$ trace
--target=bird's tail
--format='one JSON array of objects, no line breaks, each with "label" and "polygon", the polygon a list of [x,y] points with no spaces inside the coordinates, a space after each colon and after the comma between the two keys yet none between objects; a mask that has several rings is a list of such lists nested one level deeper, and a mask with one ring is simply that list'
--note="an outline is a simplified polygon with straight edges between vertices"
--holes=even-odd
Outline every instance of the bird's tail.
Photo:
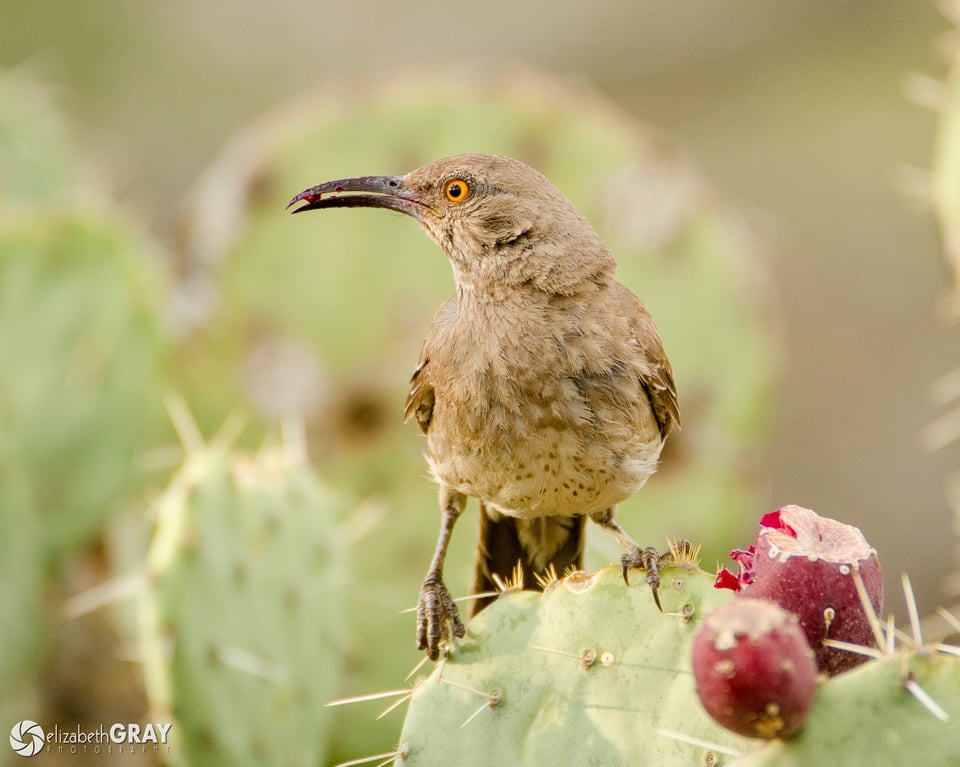
[{"label": "bird's tail", "polygon": [[[571,570],[582,569],[585,516],[563,517],[516,518],[502,514],[481,504],[480,509],[480,525],[472,593],[479,594],[498,591],[502,584],[511,582],[519,564],[523,589],[543,590],[543,584],[549,581],[553,573],[562,576]],[[474,599],[471,615],[474,615],[495,599],[494,595]]]}]

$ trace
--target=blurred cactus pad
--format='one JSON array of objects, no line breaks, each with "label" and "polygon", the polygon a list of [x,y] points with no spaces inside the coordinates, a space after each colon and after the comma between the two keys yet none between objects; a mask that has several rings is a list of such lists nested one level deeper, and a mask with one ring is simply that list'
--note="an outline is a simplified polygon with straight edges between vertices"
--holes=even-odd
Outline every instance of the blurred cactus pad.
[{"label": "blurred cactus pad", "polygon": [[[661,545],[671,535],[703,542],[708,559],[724,555],[764,479],[757,469],[771,410],[771,390],[776,368],[769,283],[738,221],[721,208],[687,159],[663,137],[631,119],[593,91],[523,73],[501,78],[407,78],[343,84],[271,114],[237,136],[201,179],[189,204],[180,245],[180,288],[175,302],[184,334],[177,365],[188,401],[206,431],[241,404],[264,428],[276,418],[295,413],[308,423],[310,454],[326,475],[358,496],[380,499],[386,516],[353,552],[356,613],[352,627],[351,666],[360,675],[346,686],[350,694],[391,687],[415,661],[412,616],[397,616],[397,609],[413,606],[432,550],[438,517],[435,489],[427,478],[418,429],[400,422],[406,386],[433,313],[455,288],[446,258],[411,221],[374,212],[342,211],[292,218],[283,209],[288,199],[306,187],[336,177],[403,173],[446,154],[483,151],[517,157],[549,176],[589,218],[617,255],[620,279],[645,299],[657,322],[676,373],[685,428],[668,441],[661,470],[636,498],[622,505],[620,519],[639,541]],[[462,522],[450,550],[446,580],[454,591],[465,592],[474,541],[469,522]],[[345,756],[367,751],[376,731],[385,743],[396,737],[393,723],[370,724],[365,711],[357,726],[337,728],[349,741]],[[603,535],[593,537],[587,555],[591,567],[617,560],[621,552]]]},{"label": "blurred cactus pad", "polygon": [[157,504],[158,518],[146,565],[146,591],[139,599],[140,643],[152,713],[156,721],[175,721],[170,761],[184,765],[284,765],[308,767],[322,762],[329,745],[330,710],[323,707],[337,689],[343,628],[347,549],[337,528],[345,512],[344,499],[317,480],[297,449],[264,450],[254,456],[227,452],[222,445],[190,449],[183,465]]},{"label": "blurred cactus pad", "polygon": [[63,124],[49,92],[32,81],[12,73],[0,70],[0,205],[7,210],[14,204],[30,205],[40,203],[61,202],[74,196],[81,173],[81,166],[66,128]]},{"label": "blurred cactus pad", "polygon": [[77,199],[79,165],[66,132],[45,91],[15,76],[0,73],[0,472],[0,650],[0,716],[5,723],[22,717],[50,648],[58,636],[56,599],[68,561],[101,534],[110,517],[137,489],[137,456],[162,413],[159,396],[166,347],[158,314],[166,287],[159,257],[149,240],[107,206]]}]

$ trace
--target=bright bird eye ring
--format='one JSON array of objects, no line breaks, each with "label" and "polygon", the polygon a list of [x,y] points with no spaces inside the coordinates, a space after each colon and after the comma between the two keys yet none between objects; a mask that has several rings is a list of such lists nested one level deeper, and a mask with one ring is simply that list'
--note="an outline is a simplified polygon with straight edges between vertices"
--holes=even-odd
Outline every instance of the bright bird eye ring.
[{"label": "bright bird eye ring", "polygon": [[469,184],[462,179],[456,178],[448,180],[444,185],[443,190],[446,199],[452,202],[460,202],[467,198],[470,191]]}]

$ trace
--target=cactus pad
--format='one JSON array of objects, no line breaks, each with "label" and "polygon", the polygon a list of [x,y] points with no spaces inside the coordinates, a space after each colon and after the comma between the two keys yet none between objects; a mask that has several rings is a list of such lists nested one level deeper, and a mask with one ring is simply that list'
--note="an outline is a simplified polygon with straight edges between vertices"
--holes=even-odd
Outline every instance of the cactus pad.
[{"label": "cactus pad", "polygon": [[659,734],[661,728],[740,748],[748,741],[724,730],[707,716],[697,701],[690,663],[692,641],[706,611],[731,597],[712,589],[712,578],[703,572],[665,568],[660,592],[664,613],[658,612],[646,584],[625,587],[619,568],[609,567],[594,575],[572,574],[544,592],[506,593],[470,622],[466,638],[456,643],[449,657],[414,690],[399,746],[408,755],[395,763],[407,767],[450,764],[493,765],[595,764],[600,765],[704,765],[708,750]]},{"label": "cactus pad", "polygon": [[344,549],[337,526],[344,502],[318,482],[306,466],[227,454],[215,447],[192,452],[160,502],[157,527],[148,558],[149,592],[141,604],[141,634],[148,694],[156,715],[172,717],[174,724],[171,758],[182,764],[313,766],[323,762],[329,717],[323,705],[334,694],[340,661],[339,647],[344,619]]}]

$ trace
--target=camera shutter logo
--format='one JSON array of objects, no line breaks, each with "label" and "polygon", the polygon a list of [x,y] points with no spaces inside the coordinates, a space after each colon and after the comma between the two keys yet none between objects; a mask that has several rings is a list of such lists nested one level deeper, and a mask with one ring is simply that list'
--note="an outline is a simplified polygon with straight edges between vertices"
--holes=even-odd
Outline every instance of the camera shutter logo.
[{"label": "camera shutter logo", "polygon": [[30,757],[40,752],[44,745],[44,733],[42,727],[37,723],[31,720],[22,720],[14,725],[10,734],[10,743],[13,750],[22,757]]}]

